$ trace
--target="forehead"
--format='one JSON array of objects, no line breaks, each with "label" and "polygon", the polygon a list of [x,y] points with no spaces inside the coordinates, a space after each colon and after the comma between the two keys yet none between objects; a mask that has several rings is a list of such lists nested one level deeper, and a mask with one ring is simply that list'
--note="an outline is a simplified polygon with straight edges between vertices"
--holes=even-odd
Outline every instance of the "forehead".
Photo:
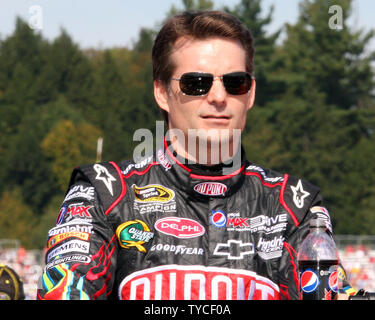
[{"label": "forehead", "polygon": [[211,72],[209,73],[220,74],[232,71],[246,71],[246,54],[245,50],[240,42],[234,40],[222,38],[195,39],[183,37],[176,41],[171,56],[175,68],[175,73],[182,73],[192,71]]}]

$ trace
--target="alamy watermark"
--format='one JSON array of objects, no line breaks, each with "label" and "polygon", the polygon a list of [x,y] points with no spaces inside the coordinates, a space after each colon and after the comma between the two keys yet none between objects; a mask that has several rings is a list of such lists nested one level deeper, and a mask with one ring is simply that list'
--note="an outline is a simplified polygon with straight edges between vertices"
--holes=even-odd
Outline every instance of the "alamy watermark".
[{"label": "alamy watermark", "polygon": [[339,5],[333,5],[329,7],[328,13],[331,15],[332,15],[329,19],[328,24],[329,28],[333,30],[342,30],[343,28],[343,10],[341,6]]},{"label": "alamy watermark", "polygon": [[43,28],[43,8],[39,5],[33,5],[31,6],[30,6],[28,11],[29,15],[28,24],[31,29],[36,30],[42,30]]},{"label": "alamy watermark", "polygon": [[[133,160],[137,163],[143,161],[157,150],[160,155],[160,150],[163,150],[163,160],[169,154],[173,154],[177,142],[180,153],[185,152],[188,156],[181,155],[177,161],[184,161],[184,164],[201,164],[206,165],[222,163],[227,164],[223,169],[223,175],[231,173],[233,169],[240,168],[241,164],[241,129],[188,129],[187,135],[180,129],[170,129],[164,134],[164,121],[156,121],[155,140],[153,133],[148,128],[142,128],[135,131],[133,137],[133,141],[141,142],[134,148],[133,155]],[[176,161],[174,158],[169,156],[168,161],[173,165]],[[167,140],[167,146],[164,145],[164,140]]]}]

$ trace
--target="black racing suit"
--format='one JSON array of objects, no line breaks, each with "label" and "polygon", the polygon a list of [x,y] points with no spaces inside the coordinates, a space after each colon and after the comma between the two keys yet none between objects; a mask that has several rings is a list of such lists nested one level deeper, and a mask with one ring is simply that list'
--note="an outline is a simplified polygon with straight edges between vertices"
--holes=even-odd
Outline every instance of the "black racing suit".
[{"label": "black racing suit", "polygon": [[203,166],[182,164],[166,146],[141,162],[126,161],[118,163],[108,162],[80,167],[75,169],[55,227],[50,230],[48,235],[45,270],[41,278],[37,299],[220,299],[299,299],[299,278],[296,255],[299,245],[307,234],[309,221],[317,215],[326,220],[330,225],[329,216],[324,208],[320,207],[322,199],[318,188],[303,180],[262,168],[250,163],[243,158],[240,165],[227,174],[223,175],[223,167],[217,166],[205,171]]}]

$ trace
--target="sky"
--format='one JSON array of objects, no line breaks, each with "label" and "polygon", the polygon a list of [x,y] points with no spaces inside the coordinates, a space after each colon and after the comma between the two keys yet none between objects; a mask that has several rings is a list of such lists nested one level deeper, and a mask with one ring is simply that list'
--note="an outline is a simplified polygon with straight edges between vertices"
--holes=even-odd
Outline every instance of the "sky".
[{"label": "sky", "polygon": [[[140,27],[154,27],[164,19],[172,4],[181,8],[182,0],[67,0],[0,0],[0,39],[4,39],[13,33],[17,16],[21,17],[26,21],[38,27],[43,37],[52,40],[59,36],[62,27],[64,29],[81,48],[102,48],[130,46],[137,40]],[[273,21],[269,27],[269,32],[275,31],[286,23],[294,23],[298,16],[298,4],[301,0],[263,0],[264,14],[268,12],[270,5],[275,5]],[[375,0],[354,0],[354,10],[352,18],[352,25],[366,30],[375,29],[375,21],[374,17],[375,7]],[[215,8],[220,8],[225,5],[232,8],[241,0],[214,0]],[[375,40],[370,46],[375,49]],[[43,19],[34,20],[38,17]]]}]

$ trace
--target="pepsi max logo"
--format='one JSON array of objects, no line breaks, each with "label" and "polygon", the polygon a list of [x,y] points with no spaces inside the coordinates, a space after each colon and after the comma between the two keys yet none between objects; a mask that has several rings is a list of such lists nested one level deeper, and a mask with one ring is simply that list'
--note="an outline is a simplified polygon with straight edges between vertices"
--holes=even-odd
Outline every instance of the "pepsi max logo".
[{"label": "pepsi max logo", "polygon": [[301,288],[303,292],[308,293],[315,291],[318,286],[319,282],[318,276],[314,272],[310,270],[307,270],[302,273],[300,281],[301,285]]},{"label": "pepsi max logo", "polygon": [[56,224],[58,225],[62,223],[66,213],[68,209],[66,205],[63,205],[60,210],[59,213],[58,218],[57,216]]},{"label": "pepsi max logo", "polygon": [[222,228],[222,227],[226,226],[227,222],[227,218],[224,212],[220,210],[216,211],[212,211],[212,214],[210,218],[212,224],[218,228]]},{"label": "pepsi max logo", "polygon": [[336,293],[338,290],[338,273],[339,272],[335,271],[331,273],[328,280],[329,287],[332,291]]}]

